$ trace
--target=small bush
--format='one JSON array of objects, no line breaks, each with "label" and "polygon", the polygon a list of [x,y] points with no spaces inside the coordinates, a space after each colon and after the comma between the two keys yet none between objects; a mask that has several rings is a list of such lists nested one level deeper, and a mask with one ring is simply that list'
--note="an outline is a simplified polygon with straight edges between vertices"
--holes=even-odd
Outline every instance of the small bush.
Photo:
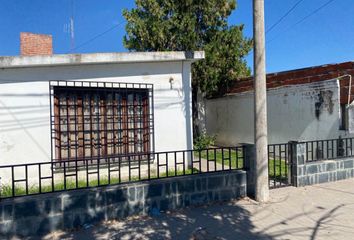
[{"label": "small bush", "polygon": [[203,133],[194,140],[194,148],[195,150],[199,150],[206,149],[215,144],[216,137],[215,135],[211,136],[207,135],[208,134]]}]

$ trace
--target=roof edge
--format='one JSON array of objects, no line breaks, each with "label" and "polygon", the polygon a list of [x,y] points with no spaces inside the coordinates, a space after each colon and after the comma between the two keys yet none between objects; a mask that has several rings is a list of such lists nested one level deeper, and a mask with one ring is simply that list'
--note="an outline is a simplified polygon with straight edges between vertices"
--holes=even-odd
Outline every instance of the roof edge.
[{"label": "roof edge", "polygon": [[180,52],[171,51],[169,52],[138,52],[104,53],[75,54],[61,54],[47,55],[25,56],[6,56],[0,57],[0,68],[15,68],[36,67],[49,66],[72,65],[101,64],[127,63],[160,62],[183,61],[189,61],[194,62],[205,58],[205,54],[204,51],[192,51],[188,52],[178,51]]}]

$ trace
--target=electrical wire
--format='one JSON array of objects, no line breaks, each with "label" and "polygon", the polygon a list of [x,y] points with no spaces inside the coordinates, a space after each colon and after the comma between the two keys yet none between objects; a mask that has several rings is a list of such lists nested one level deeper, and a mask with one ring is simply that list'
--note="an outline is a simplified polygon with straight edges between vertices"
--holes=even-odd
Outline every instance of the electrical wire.
[{"label": "electrical wire", "polygon": [[75,50],[82,48],[84,46],[85,46],[90,43],[104,35],[110,32],[115,29],[127,21],[123,21],[113,26],[101,33],[84,42],[76,47],[69,51],[68,53],[72,53]]},{"label": "electrical wire", "polygon": [[314,15],[321,10],[326,7],[331,3],[335,1],[336,0],[329,0],[324,4],[317,8],[309,14],[304,17],[288,28],[286,30],[282,31],[283,32],[272,39],[266,42],[269,43],[273,41],[279,37],[279,36],[283,36],[285,32],[287,32],[298,25],[305,21],[307,19]]},{"label": "electrical wire", "polygon": [[272,30],[287,17],[300,3],[304,1],[305,0],[300,0],[294,4],[281,18],[270,27],[266,30],[266,34],[270,32]]}]

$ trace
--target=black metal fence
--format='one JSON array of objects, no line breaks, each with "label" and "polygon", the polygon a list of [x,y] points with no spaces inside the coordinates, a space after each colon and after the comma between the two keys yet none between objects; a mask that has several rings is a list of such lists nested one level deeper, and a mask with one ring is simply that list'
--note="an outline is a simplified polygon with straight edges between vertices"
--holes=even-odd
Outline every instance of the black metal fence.
[{"label": "black metal fence", "polygon": [[[342,138],[340,137],[337,139],[317,140],[311,141],[293,142],[299,145],[303,145],[305,153],[304,158],[304,162],[312,162],[324,160],[330,160],[354,156],[354,149],[353,141],[354,143],[354,138]],[[283,143],[281,144],[274,144],[268,145],[269,186],[272,188],[276,188],[290,185],[292,175],[291,171],[293,162],[290,155],[290,143]]]},{"label": "black metal fence", "polygon": [[268,164],[269,180],[269,184],[270,188],[276,188],[280,187],[287,186],[290,184],[290,180],[289,176],[291,172],[291,163],[289,160],[289,147],[287,143],[283,143],[285,144],[274,144],[268,145]]},{"label": "black metal fence", "polygon": [[299,142],[299,144],[304,144],[306,153],[305,157],[305,161],[308,162],[334,159],[353,156],[353,144],[354,138],[337,138],[339,139],[319,140],[313,141]]},{"label": "black metal fence", "polygon": [[235,170],[244,168],[244,154],[243,147],[221,147],[201,150],[192,150],[161,152],[146,154],[136,154],[120,156],[99,157],[57,162],[46,162],[0,166],[0,198],[11,198],[20,196],[31,195],[70,190],[127,183],[195,174],[201,174],[210,172]]},{"label": "black metal fence", "polygon": [[[189,150],[123,155],[104,157],[78,158],[74,160],[45,162],[0,166],[0,198],[11,198],[21,196],[86,188],[111,185],[156,179],[221,171],[227,171],[239,169],[245,169],[244,147],[222,147],[199,150]],[[353,151],[353,144],[354,138],[340,138],[336,139],[299,142],[296,144],[303,144],[305,151],[305,162],[310,162],[330,159],[334,159],[354,156]],[[269,186],[273,188],[291,185],[291,173],[292,163],[289,143],[268,145]]]}]

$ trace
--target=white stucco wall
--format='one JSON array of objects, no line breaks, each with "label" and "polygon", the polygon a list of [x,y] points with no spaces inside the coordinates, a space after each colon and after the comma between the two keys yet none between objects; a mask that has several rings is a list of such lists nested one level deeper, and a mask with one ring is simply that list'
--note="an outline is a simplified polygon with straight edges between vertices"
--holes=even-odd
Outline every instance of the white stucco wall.
[{"label": "white stucco wall", "polygon": [[[339,84],[338,80],[330,80],[320,82],[298,85],[280,87],[276,89],[271,89],[267,91],[268,125],[268,139],[269,143],[285,143],[289,141],[314,140],[336,138],[340,135],[346,136],[347,132],[339,130],[340,122]],[[206,100],[206,121],[208,134],[216,134],[217,138],[217,143],[223,145],[231,145],[241,143],[252,143],[254,131],[253,92],[248,92],[215,99]],[[319,113],[318,118],[316,115],[316,103],[319,107]]]},{"label": "white stucco wall", "polygon": [[[50,127],[49,80],[69,80],[106,82],[153,83],[154,99],[155,151],[192,149],[191,88],[191,61],[172,61],[170,62],[136,63],[92,64],[88,65],[35,67],[25,68],[12,68],[0,69],[0,165],[5,165],[35,162],[51,161]],[[172,89],[169,81],[171,77],[174,79]]]}]

